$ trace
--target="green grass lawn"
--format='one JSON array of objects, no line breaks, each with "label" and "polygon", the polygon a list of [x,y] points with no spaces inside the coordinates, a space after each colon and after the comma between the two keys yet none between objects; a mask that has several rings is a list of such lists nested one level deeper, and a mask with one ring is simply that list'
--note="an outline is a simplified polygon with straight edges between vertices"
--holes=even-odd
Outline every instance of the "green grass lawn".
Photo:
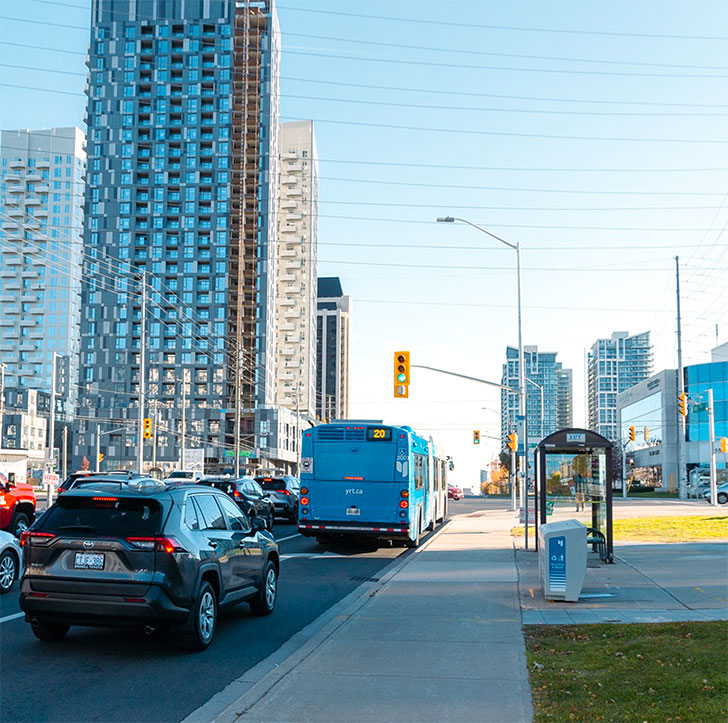
[{"label": "green grass lawn", "polygon": [[685,542],[724,539],[728,538],[728,516],[690,516],[686,515],[670,517],[647,517],[613,520],[613,534],[614,540],[647,540],[655,542]]},{"label": "green grass lawn", "polygon": [[728,720],[728,622],[711,622],[637,624],[621,625],[609,624],[566,626],[526,626],[525,633],[528,662],[536,721],[597,721],[642,722],[689,721],[708,723]]},{"label": "green grass lawn", "polygon": [[[728,539],[728,516],[692,516],[668,517],[647,517],[613,520],[613,541],[638,541],[642,540],[654,542],[695,542]],[[515,537],[524,537],[524,525],[511,528],[511,535]],[[535,529],[529,523],[529,536],[535,533]]]}]

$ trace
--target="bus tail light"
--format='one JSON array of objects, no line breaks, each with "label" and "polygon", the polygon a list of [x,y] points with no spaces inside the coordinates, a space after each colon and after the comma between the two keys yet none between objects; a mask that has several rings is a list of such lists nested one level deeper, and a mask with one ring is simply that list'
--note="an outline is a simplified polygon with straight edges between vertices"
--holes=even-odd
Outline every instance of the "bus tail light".
[{"label": "bus tail light", "polygon": [[300,498],[300,503],[302,506],[306,506],[309,504],[309,500],[308,497],[304,496]]},{"label": "bus tail light", "polygon": [[400,501],[399,505],[403,510],[408,508],[409,505],[407,501],[405,500],[401,500],[403,501]]},{"label": "bus tail light", "polygon": [[402,498],[406,498],[405,499],[409,497],[409,490],[402,490],[400,494]]}]

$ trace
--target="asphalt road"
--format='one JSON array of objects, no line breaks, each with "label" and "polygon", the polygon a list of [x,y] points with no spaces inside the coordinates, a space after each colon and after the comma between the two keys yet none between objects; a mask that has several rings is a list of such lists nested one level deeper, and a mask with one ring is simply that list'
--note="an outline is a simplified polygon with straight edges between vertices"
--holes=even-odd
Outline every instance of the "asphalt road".
[{"label": "asphalt road", "polygon": [[[346,546],[323,550],[313,540],[297,535],[295,527],[278,523],[274,530],[282,555],[280,586],[276,610],[271,617],[253,618],[246,604],[222,612],[213,645],[202,653],[188,653],[161,635],[146,636],[140,631],[74,627],[60,643],[44,643],[36,639],[19,613],[16,589],[0,598],[0,710],[3,723],[18,721],[180,721],[246,671],[282,646],[288,639],[369,578],[377,576],[393,559],[410,552],[405,548]],[[473,500],[451,502],[451,512],[470,511]]]}]

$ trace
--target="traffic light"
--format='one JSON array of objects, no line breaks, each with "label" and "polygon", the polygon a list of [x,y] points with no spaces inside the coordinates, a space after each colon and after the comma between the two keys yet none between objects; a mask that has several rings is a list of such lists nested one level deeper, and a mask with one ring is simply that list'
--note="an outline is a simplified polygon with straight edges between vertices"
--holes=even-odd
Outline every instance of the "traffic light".
[{"label": "traffic light", "polygon": [[687,416],[687,395],[683,392],[678,395],[678,411],[683,417]]},{"label": "traffic light", "polygon": [[508,440],[507,445],[511,450],[516,451],[518,444],[518,434],[514,432],[507,435]]},{"label": "traffic light", "polygon": [[143,423],[143,437],[146,439],[150,439],[152,436],[152,422],[151,418],[144,418]]},{"label": "traffic light", "polygon": [[649,437],[649,429],[650,428],[646,427],[644,429],[644,440],[647,441],[648,441]]},{"label": "traffic light", "polygon": [[103,461],[104,455],[103,453],[99,453],[98,455],[98,459],[99,463]]},{"label": "traffic light", "polygon": [[720,440],[720,449],[721,453],[728,453],[728,438],[723,436]]},{"label": "traffic light", "polygon": [[408,389],[410,381],[410,355],[409,351],[398,351],[394,353],[394,398],[408,398]]},{"label": "traffic light", "polygon": [[473,444],[478,445],[480,444],[480,431],[478,430],[474,430],[473,433]]},{"label": "traffic light", "polygon": [[636,438],[635,433],[635,426],[630,426],[629,429],[629,440],[634,442]]}]

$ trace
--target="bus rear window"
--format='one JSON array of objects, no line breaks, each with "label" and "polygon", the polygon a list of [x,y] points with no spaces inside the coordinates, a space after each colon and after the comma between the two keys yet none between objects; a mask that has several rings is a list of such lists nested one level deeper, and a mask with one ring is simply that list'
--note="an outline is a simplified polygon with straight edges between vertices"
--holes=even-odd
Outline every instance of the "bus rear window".
[{"label": "bus rear window", "polygon": [[161,531],[162,509],[157,500],[148,499],[115,497],[109,494],[85,497],[60,496],[56,503],[42,519],[42,525],[36,529],[59,534],[107,537],[154,536]]},{"label": "bus rear window", "polygon": [[368,427],[366,433],[367,441],[391,441],[392,437],[392,430],[388,427]]}]

